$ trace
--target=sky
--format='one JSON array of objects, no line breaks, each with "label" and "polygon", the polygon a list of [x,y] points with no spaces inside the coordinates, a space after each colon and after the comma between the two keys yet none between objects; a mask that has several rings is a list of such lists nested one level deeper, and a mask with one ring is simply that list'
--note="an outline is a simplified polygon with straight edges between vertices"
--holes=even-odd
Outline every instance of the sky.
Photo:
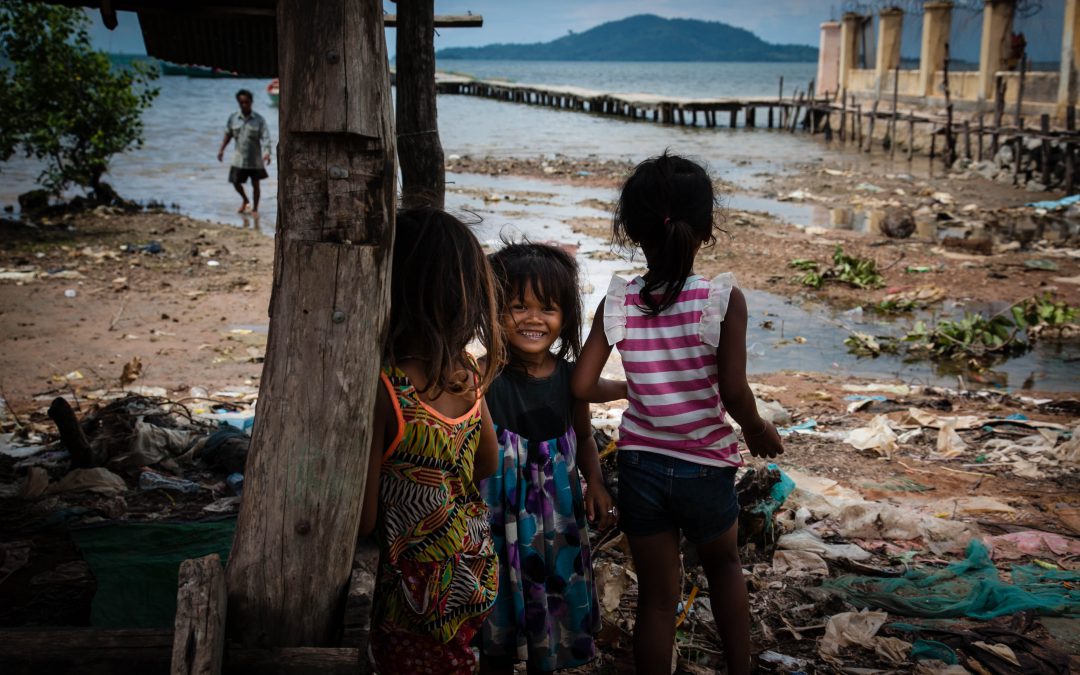
[{"label": "sky", "polygon": [[[669,18],[691,18],[722,22],[749,30],[769,43],[819,45],[820,23],[838,17],[846,7],[860,0],[639,0],[435,0],[436,14],[462,14],[470,12],[484,16],[483,28],[440,29],[436,38],[436,49],[454,46],[476,46],[497,43],[523,43],[546,42],[572,32],[582,32],[603,23],[642,13],[650,13]],[[1059,57],[1063,0],[1038,0],[1044,9],[1035,18],[1019,20],[1018,24],[1027,33],[1029,50],[1036,60],[1056,61]],[[103,27],[98,11],[87,10],[93,22],[92,36],[96,45],[106,51],[122,53],[145,53],[136,15],[119,11],[119,25],[114,32]],[[953,21],[964,34],[956,37],[959,58],[976,61],[981,17],[957,11]],[[921,17],[910,16],[905,19],[904,56],[918,59]],[[389,51],[394,54],[393,31],[388,29]],[[396,11],[395,3],[383,1],[388,14]],[[874,4],[875,0],[861,0],[863,4]]]}]

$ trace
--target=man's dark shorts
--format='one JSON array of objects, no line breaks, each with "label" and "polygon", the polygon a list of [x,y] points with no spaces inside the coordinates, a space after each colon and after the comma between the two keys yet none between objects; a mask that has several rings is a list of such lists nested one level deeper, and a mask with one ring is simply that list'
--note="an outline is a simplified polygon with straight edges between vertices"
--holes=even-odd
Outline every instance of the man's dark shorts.
[{"label": "man's dark shorts", "polygon": [[242,184],[246,182],[250,179],[255,180],[260,180],[268,178],[268,172],[264,169],[249,169],[234,167],[230,167],[228,179],[230,183],[237,184]]}]

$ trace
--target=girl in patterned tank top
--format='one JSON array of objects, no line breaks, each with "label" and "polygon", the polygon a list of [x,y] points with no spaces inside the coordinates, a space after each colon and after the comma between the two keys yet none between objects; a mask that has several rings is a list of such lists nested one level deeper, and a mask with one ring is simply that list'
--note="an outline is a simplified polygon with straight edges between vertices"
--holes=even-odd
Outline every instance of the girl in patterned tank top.
[{"label": "girl in patterned tank top", "polygon": [[639,246],[644,252],[649,272],[628,282],[616,276],[599,306],[572,379],[573,395],[587,400],[595,394],[603,367],[613,347],[618,347],[626,373],[629,405],[620,424],[618,446],[620,526],[627,535],[639,581],[639,599],[633,637],[637,673],[669,673],[675,628],[673,613],[680,593],[679,550],[682,534],[695,545],[705,571],[729,673],[750,673],[749,606],[737,545],[738,505],[734,485],[735,468],[742,464],[735,432],[726,421],[725,411],[739,424],[751,455],[772,458],[783,451],[775,428],[760,418],[746,378],[746,302],[731,273],[708,280],[692,272],[694,257],[703,244],[713,245],[715,199],[711,179],[702,167],[688,159],[666,154],[642,162],[625,182],[613,221],[613,238],[618,244]]},{"label": "girl in patterned tank top", "polygon": [[[474,235],[457,219],[433,208],[398,212],[391,282],[391,312],[381,380],[372,417],[373,435],[360,534],[375,533],[380,552],[371,625],[371,647],[377,673],[465,674],[474,672],[477,664],[471,645],[498,593],[498,563],[489,527],[487,510],[476,483],[493,472],[497,462],[495,433],[483,394],[502,362],[503,352],[495,288],[490,267]],[[476,337],[487,347],[489,365],[485,375],[464,349]]]}]

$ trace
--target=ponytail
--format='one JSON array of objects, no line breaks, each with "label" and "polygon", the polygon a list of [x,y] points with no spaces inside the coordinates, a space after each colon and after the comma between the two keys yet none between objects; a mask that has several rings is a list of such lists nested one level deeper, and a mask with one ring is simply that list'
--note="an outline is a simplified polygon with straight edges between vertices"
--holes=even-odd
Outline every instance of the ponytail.
[{"label": "ponytail", "polygon": [[[682,289],[684,281],[690,274],[694,260],[694,255],[701,242],[686,220],[669,218],[664,219],[664,233],[660,248],[650,258],[648,279],[641,291],[640,298],[646,309],[645,313],[649,315],[658,315],[674,303]],[[661,294],[658,301],[656,294]]]},{"label": "ponytail", "polygon": [[640,163],[624,184],[613,218],[613,243],[629,249],[631,243],[644,249],[649,268],[647,280],[640,294],[640,300],[646,315],[658,315],[674,304],[692,270],[695,253],[701,245],[714,243],[714,218],[715,200],[712,182],[704,168],[691,160],[665,153]]}]

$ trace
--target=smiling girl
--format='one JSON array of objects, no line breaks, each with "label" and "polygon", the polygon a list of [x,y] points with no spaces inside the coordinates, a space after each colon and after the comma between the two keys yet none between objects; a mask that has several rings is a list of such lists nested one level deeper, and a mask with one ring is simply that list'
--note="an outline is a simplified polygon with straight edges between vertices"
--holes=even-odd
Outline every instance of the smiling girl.
[{"label": "smiling girl", "polygon": [[[515,662],[525,661],[531,674],[586,664],[596,656],[593,635],[601,625],[593,578],[587,521],[605,529],[615,522],[616,510],[604,484],[587,404],[626,397],[625,383],[603,380],[590,401],[575,399],[570,392],[571,374],[581,347],[581,309],[576,262],[562,249],[542,244],[509,244],[489,258],[502,291],[502,326],[508,351],[506,368],[494,379],[487,396],[499,444],[499,463],[495,474],[480,486],[490,509],[491,527],[500,562],[499,595],[483,630],[481,673],[511,673]],[[583,495],[579,469],[588,487]]]}]

